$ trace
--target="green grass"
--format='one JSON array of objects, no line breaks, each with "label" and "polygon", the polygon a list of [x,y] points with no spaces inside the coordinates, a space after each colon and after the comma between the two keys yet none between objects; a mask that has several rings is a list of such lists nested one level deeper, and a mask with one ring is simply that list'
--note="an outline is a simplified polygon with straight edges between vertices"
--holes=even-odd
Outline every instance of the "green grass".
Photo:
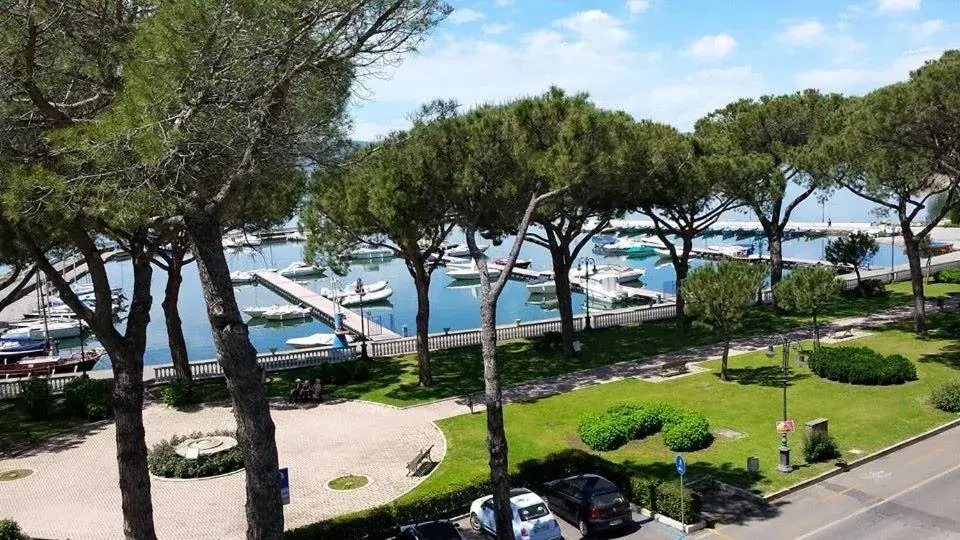
[{"label": "green grass", "polygon": [[55,405],[48,418],[41,420],[34,420],[29,418],[18,402],[0,402],[0,454],[19,448],[33,445],[43,439],[77,427],[87,423],[86,419],[74,416],[65,411],[61,401]]},{"label": "green grass", "polygon": [[368,478],[364,476],[357,476],[349,475],[336,478],[330,481],[327,486],[334,490],[351,490],[360,488],[366,486],[368,483]]},{"label": "green grass", "polygon": [[[719,381],[717,361],[704,364],[713,371],[656,384],[633,379],[593,387],[531,402],[507,405],[504,410],[511,465],[570,447],[586,449],[575,430],[583,415],[600,412],[615,404],[661,401],[705,412],[714,432],[726,428],[747,435],[736,440],[718,436],[710,448],[686,454],[690,478],[707,475],[759,492],[771,492],[834,467],[831,463],[803,465],[800,433],[791,435],[792,461],[800,466],[789,476],[776,472],[778,437],[773,426],[782,414],[777,362],[759,352],[730,358],[732,382]],[[953,316],[932,318],[934,329],[928,338],[918,338],[902,324],[855,341],[857,345],[868,346],[886,354],[901,353],[916,362],[919,380],[902,385],[883,387],[854,386],[821,379],[805,368],[793,368],[789,388],[789,417],[797,421],[801,433],[803,423],[820,416],[830,419],[829,432],[835,436],[846,460],[855,459],[854,448],[866,454],[958,417],[935,409],[928,404],[929,393],[942,381],[960,377],[960,347],[955,339],[960,329],[960,318]],[[403,500],[415,499],[448,486],[486,475],[485,418],[484,414],[458,416],[438,422],[448,441],[448,453],[434,474]],[[659,434],[600,455],[650,477],[674,479],[673,453],[665,447]],[[758,456],[761,467],[760,475],[752,475],[745,470],[747,456]]]}]

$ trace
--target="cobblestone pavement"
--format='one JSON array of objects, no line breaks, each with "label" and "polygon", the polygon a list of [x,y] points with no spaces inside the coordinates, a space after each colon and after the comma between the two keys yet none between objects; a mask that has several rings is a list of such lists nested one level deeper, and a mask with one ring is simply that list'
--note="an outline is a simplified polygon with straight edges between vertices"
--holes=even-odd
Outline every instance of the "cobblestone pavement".
[{"label": "cobblestone pavement", "polygon": [[[274,402],[272,409],[281,467],[290,468],[291,504],[285,507],[286,527],[291,528],[348,512],[387,503],[414,488],[423,479],[407,477],[405,464],[422,449],[433,444],[432,457],[439,462],[446,453],[446,440],[433,422],[440,419],[483,410],[483,395],[458,397],[403,409],[359,401],[343,401],[304,406]],[[17,520],[30,535],[48,538],[116,538],[122,527],[115,455],[115,429],[105,422],[47,440],[45,444],[13,459],[0,461],[0,469],[28,468],[37,471],[25,479],[0,483],[0,516]],[[152,480],[155,519],[160,538],[219,539],[244,537],[244,475],[240,473],[220,478],[186,481]],[[683,359],[693,363],[716,357],[723,351],[717,346],[705,346],[533,381],[503,390],[506,402],[528,400],[631,377],[656,379],[662,364]],[[183,412],[152,404],[143,411],[148,446],[176,434],[236,427],[229,405],[207,406],[193,412]],[[861,328],[911,316],[905,307],[877,315],[834,321],[835,326],[854,326],[852,337],[863,336]],[[370,477],[370,485],[354,491],[335,492],[325,487],[329,480],[348,473]],[[732,342],[732,354],[742,354],[764,348],[772,341],[769,335]],[[789,339],[808,339],[812,333],[808,328],[785,333]],[[824,330],[825,342],[833,341],[828,330]]]},{"label": "cobblestone pavement", "polygon": [[[423,479],[407,477],[405,464],[421,449],[433,444],[433,457],[440,460],[446,452],[445,440],[439,430],[421,415],[407,414],[395,408],[361,402],[344,402],[304,406],[275,403],[272,411],[281,466],[290,468],[291,504],[285,507],[286,526],[293,527],[354,510],[386,503],[416,486]],[[98,539],[117,538],[122,528],[113,424],[105,424],[55,438],[22,456],[0,462],[0,469],[29,468],[36,472],[25,479],[0,483],[0,516],[17,520],[30,535],[45,538]],[[184,481],[152,479],[152,491],[156,525],[160,538],[193,539],[241,538],[245,533],[243,472],[219,478]],[[152,404],[144,410],[148,446],[176,434],[236,427],[229,406],[208,406],[194,412],[183,412]],[[348,474],[368,476],[370,484],[354,491],[336,492],[325,487],[329,479]]]}]

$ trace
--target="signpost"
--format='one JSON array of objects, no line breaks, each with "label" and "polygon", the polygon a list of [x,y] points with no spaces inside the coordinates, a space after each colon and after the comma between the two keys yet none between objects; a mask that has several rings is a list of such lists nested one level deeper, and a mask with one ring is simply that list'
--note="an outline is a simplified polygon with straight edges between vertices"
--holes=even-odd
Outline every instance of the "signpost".
[{"label": "signpost", "polygon": [[677,455],[675,461],[676,469],[680,477],[680,504],[681,508],[680,519],[681,523],[685,525],[684,512],[683,483],[683,477],[686,471],[686,466],[685,461],[682,455]]},{"label": "signpost", "polygon": [[790,433],[795,431],[795,424],[794,420],[786,420],[782,421],[777,421],[776,424],[777,434],[785,434]]},{"label": "signpost", "polygon": [[282,502],[283,505],[286,505],[290,503],[290,499],[289,478],[288,468],[279,468],[280,478],[280,490]]}]

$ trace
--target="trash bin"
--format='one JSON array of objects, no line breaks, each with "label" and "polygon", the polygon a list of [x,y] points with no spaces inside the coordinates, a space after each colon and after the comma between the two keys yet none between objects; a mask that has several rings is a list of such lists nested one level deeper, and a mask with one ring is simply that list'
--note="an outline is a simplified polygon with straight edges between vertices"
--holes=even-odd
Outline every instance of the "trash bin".
[{"label": "trash bin", "polygon": [[747,458],[747,468],[748,472],[754,473],[759,472],[759,460],[756,456],[751,456]]}]

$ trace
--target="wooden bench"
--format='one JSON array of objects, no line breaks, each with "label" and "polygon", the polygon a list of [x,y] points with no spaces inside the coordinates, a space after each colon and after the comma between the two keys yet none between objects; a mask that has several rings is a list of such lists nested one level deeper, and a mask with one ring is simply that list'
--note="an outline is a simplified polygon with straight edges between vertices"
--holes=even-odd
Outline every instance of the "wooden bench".
[{"label": "wooden bench", "polygon": [[420,451],[411,461],[407,463],[406,467],[408,471],[407,476],[416,476],[424,464],[428,463],[432,466],[434,463],[430,456],[433,446],[433,444],[425,449]]},{"label": "wooden bench", "polygon": [[675,360],[670,362],[667,362],[660,366],[660,377],[667,377],[684,374],[688,372],[686,360]]},{"label": "wooden bench", "polygon": [[842,339],[852,337],[854,336],[853,329],[855,328],[854,325],[839,325],[833,327],[831,337],[834,339]]}]

